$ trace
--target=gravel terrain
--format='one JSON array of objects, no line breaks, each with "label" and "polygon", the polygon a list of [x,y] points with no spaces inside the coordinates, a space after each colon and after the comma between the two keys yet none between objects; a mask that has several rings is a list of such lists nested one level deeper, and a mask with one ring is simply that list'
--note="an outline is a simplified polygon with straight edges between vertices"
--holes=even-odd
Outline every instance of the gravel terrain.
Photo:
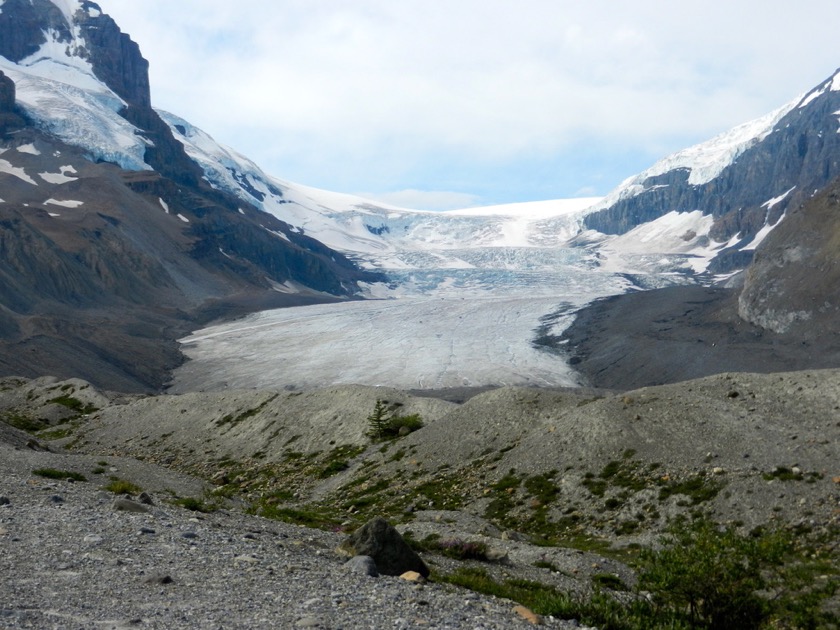
[{"label": "gravel terrain", "polygon": [[[0,503],[0,543],[4,552],[0,556],[0,627],[7,628],[401,628],[517,628],[531,625],[514,611],[515,604],[436,583],[416,584],[394,577],[373,578],[352,572],[335,550],[343,536],[223,510],[203,515],[167,503],[168,493],[154,493],[147,514],[116,510],[113,494],[101,490],[97,478],[87,482],[52,481],[32,474],[34,468],[44,466],[89,472],[95,458],[30,451],[5,444],[0,445]],[[190,493],[198,482],[153,466],[133,464],[130,471],[125,460],[111,458],[113,472],[133,473],[149,487],[173,487]],[[577,623],[543,619],[547,627],[578,628]]]},{"label": "gravel terrain", "polygon": [[738,316],[737,290],[696,286],[683,286],[619,295],[599,300],[578,311],[573,322],[560,337],[562,341],[557,348],[571,355],[574,368],[583,376],[583,382],[595,387],[625,390],[666,383],[674,383],[725,372],[754,372],[765,373],[840,367],[840,337],[836,332],[800,330],[778,334],[746,322]]},{"label": "gravel terrain", "polygon": [[[0,627],[19,628],[296,628],[516,628],[530,625],[510,601],[482,596],[434,581],[418,584],[395,577],[371,578],[352,569],[336,550],[345,535],[374,516],[383,516],[416,541],[459,541],[485,545],[489,562],[455,560],[428,549],[421,554],[435,577],[468,566],[479,567],[496,579],[527,579],[585,596],[604,574],[632,587],[636,576],[621,560],[632,544],[655,545],[669,519],[702,511],[719,522],[751,528],[768,525],[823,535],[825,552],[836,556],[840,508],[840,369],[772,374],[721,374],[698,380],[619,393],[593,390],[509,388],[452,391],[448,401],[387,388],[344,386],[303,392],[244,390],[149,397],[102,392],[79,380],[9,378],[0,382],[0,568]],[[422,427],[384,442],[371,440],[369,418],[378,400],[398,415],[420,415]],[[262,517],[279,507],[302,522],[314,519],[329,527],[313,529]],[[127,503],[104,488],[114,478],[138,485]],[[42,468],[85,476],[77,482],[43,477]],[[189,511],[183,501],[207,503],[208,513]],[[543,619],[549,627],[575,628],[575,622]],[[141,488],[153,504],[142,503]],[[263,516],[244,514],[245,506]]]}]

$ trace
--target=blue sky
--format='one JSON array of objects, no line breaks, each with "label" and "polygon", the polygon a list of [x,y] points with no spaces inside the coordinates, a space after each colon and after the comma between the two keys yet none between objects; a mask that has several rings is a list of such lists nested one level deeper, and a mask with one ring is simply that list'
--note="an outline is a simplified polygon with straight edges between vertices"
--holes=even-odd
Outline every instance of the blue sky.
[{"label": "blue sky", "polygon": [[794,5],[779,0],[685,3],[656,0],[578,2],[569,0],[180,0],[100,0],[100,4],[139,45],[150,64],[153,104],[185,118],[253,160],[276,177],[331,190],[361,194],[417,208],[434,209],[603,194],[662,157],[774,110],[831,75],[840,65],[840,4],[833,0],[810,0]]}]

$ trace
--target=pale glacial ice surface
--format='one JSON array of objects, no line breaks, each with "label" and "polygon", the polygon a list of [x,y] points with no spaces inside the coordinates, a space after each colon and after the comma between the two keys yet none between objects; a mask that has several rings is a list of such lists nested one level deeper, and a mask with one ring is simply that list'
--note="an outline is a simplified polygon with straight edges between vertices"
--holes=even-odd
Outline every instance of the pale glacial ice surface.
[{"label": "pale glacial ice surface", "polygon": [[483,297],[461,298],[450,296],[365,301],[282,309],[253,314],[239,321],[213,326],[182,340],[184,352],[192,359],[177,371],[173,393],[231,388],[305,388],[350,383],[403,388],[435,388],[494,385],[572,386],[578,384],[574,372],[561,357],[531,345],[542,316],[567,306],[562,299],[546,297]]}]

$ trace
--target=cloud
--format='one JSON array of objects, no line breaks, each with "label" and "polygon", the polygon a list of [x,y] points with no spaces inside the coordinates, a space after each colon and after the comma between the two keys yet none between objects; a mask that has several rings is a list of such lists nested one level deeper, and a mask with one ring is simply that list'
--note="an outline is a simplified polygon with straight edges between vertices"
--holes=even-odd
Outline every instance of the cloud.
[{"label": "cloud", "polygon": [[413,188],[435,190],[452,188],[441,181],[417,181],[417,173],[428,175],[435,160],[494,168],[521,159],[550,160],[587,142],[625,151],[663,155],[771,111],[828,76],[840,62],[840,41],[833,34],[840,10],[834,0],[815,0],[806,11],[793,11],[779,0],[727,3],[717,0],[694,6],[650,0],[604,5],[560,0],[532,0],[522,5],[503,0],[452,0],[443,4],[421,0],[269,0],[144,0],[143,4],[104,0],[100,3],[140,45],[150,62],[154,103],[183,116],[283,178],[304,177],[304,182],[324,186],[343,181],[344,190]]}]

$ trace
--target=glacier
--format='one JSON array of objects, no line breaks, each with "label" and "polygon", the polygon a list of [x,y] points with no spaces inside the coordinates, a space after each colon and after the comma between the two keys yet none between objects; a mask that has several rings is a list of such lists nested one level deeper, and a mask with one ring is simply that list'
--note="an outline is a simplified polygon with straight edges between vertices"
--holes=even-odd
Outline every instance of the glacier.
[{"label": "glacier", "polygon": [[[538,343],[547,336],[555,338],[573,321],[575,311],[595,299],[629,291],[696,282],[718,251],[728,245],[708,238],[713,220],[700,212],[670,213],[623,236],[609,236],[584,229],[584,217],[604,204],[600,198],[565,199],[439,212],[405,209],[346,194],[319,190],[269,176],[250,160],[214,141],[211,136],[171,113],[159,112],[192,158],[201,164],[208,182],[256,206],[344,254],[364,268],[381,272],[388,281],[365,286],[361,301],[268,311],[203,329],[180,341],[188,362],[174,372],[171,392],[236,388],[305,388],[351,383],[414,389],[511,385],[534,386],[573,386],[582,384],[562,346]],[[735,153],[717,151],[719,161]],[[731,138],[714,146],[739,144]],[[279,287],[283,292],[300,288]],[[764,130],[766,123],[751,127]]]}]

